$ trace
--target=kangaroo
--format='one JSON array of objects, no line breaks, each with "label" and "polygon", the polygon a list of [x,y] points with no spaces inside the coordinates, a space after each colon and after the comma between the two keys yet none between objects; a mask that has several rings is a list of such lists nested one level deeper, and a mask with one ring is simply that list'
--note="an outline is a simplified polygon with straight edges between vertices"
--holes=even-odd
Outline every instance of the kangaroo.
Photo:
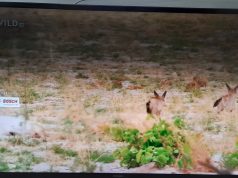
[{"label": "kangaroo", "polygon": [[191,82],[187,84],[185,92],[186,91],[190,91],[194,89],[198,89],[202,87],[206,87],[208,82],[207,78],[198,76],[194,76]]},{"label": "kangaroo", "polygon": [[164,107],[165,98],[167,91],[164,92],[162,96],[158,96],[160,95],[155,91],[154,92],[154,97],[151,98],[146,104],[147,114],[151,114],[154,117],[160,117],[161,112],[163,105]]},{"label": "kangaroo", "polygon": [[235,109],[236,97],[237,92],[238,90],[238,86],[234,87],[236,88],[231,88],[226,82],[226,86],[228,90],[228,94],[227,94],[223,96],[217,100],[215,102],[213,106],[213,107],[217,107],[218,109],[218,113],[219,113],[225,109],[227,109],[231,112]]}]

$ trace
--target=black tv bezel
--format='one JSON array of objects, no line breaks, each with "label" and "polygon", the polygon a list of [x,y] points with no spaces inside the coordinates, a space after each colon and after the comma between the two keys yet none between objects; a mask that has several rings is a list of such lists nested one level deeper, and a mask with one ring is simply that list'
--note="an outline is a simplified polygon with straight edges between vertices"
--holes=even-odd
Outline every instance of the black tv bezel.
[{"label": "black tv bezel", "polygon": [[26,8],[47,9],[51,9],[72,10],[77,10],[98,11],[111,11],[132,12],[156,12],[177,13],[193,13],[212,14],[238,14],[238,9],[218,8],[209,8],[179,7],[169,7],[141,6],[127,6],[107,5],[90,5],[70,4],[66,4],[46,3],[38,3],[18,2],[0,2],[0,9],[1,7],[22,8]]},{"label": "black tv bezel", "polygon": [[[218,8],[206,8],[170,7],[163,7],[141,6],[118,6],[96,5],[63,4],[47,3],[38,3],[16,2],[0,2],[0,8],[18,8],[41,9],[70,10],[93,11],[106,11],[129,12],[147,12],[170,13],[180,13],[211,14],[238,14],[238,9]],[[42,173],[34,172],[0,172],[0,178],[43,178],[41,177],[48,178],[91,178],[89,177],[98,178],[144,178],[148,176],[151,178],[165,177],[175,177],[179,178],[192,177],[210,177],[214,176],[224,178],[228,176],[237,176],[235,175],[226,175],[204,174],[161,174],[139,173],[80,173],[82,172],[74,173],[58,173],[54,172],[50,173],[40,172]]]}]

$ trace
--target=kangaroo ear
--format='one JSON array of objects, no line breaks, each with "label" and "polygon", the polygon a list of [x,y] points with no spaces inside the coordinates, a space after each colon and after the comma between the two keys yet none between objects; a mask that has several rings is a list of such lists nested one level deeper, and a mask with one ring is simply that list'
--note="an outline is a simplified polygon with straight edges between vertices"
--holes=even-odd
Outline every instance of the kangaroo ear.
[{"label": "kangaroo ear", "polygon": [[154,94],[157,98],[159,96],[157,92],[155,91],[154,90]]},{"label": "kangaroo ear", "polygon": [[148,114],[151,114],[150,103],[150,101],[146,103],[146,109]]},{"label": "kangaroo ear", "polygon": [[216,100],[213,106],[213,107],[217,107],[222,100],[222,98],[218,98],[220,99]]},{"label": "kangaroo ear", "polygon": [[226,82],[226,86],[229,92],[231,89],[231,88]]},{"label": "kangaroo ear", "polygon": [[167,91],[165,91],[162,96],[164,99],[166,97]]}]

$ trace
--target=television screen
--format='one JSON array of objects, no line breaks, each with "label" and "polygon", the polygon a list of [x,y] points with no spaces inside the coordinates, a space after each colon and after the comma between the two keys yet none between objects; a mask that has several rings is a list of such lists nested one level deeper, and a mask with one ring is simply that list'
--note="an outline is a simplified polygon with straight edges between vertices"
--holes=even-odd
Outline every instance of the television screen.
[{"label": "television screen", "polygon": [[214,14],[135,12],[86,11],[45,9],[2,8],[0,12],[0,172],[47,172],[108,173],[189,174],[212,174],[232,171],[237,175],[238,161],[238,109],[237,103],[238,81],[238,27],[237,14]]}]

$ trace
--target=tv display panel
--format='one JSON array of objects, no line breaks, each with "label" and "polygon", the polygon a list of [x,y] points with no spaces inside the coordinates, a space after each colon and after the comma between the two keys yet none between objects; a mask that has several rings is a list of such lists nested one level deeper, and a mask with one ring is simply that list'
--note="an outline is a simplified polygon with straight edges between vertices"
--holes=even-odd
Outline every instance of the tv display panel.
[{"label": "tv display panel", "polygon": [[237,15],[219,14],[153,13],[131,12],[105,12],[61,10],[1,8],[0,15],[0,156],[0,172],[82,172],[105,173],[196,174],[212,174],[224,169],[234,171],[238,168],[237,133],[238,112],[237,107],[238,71],[237,66],[238,26]]}]

